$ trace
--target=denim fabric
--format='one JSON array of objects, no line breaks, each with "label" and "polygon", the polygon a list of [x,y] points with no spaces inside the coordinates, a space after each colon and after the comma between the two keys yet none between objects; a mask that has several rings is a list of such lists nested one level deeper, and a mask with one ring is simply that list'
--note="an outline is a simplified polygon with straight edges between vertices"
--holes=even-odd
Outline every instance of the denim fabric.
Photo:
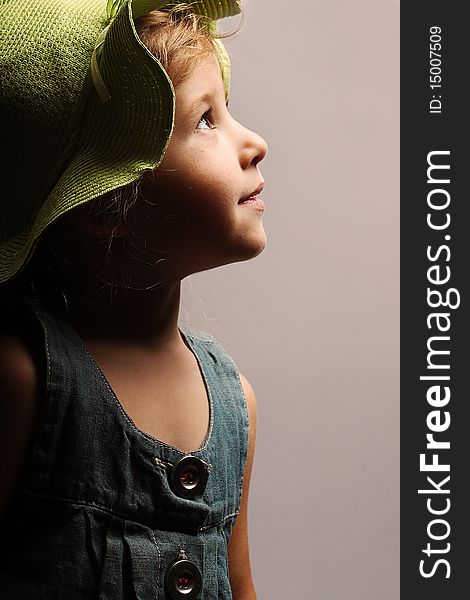
[{"label": "denim fabric", "polygon": [[197,597],[206,600],[230,600],[232,596],[228,578],[227,545],[240,504],[242,482],[246,457],[248,417],[237,368],[221,347],[208,335],[186,328],[181,332],[198,361],[210,401],[210,428],[203,447],[192,454],[211,466],[204,493],[191,498],[181,497],[173,491],[170,480],[171,468],[185,453],[140,431],[127,416],[105,378],[78,336],[66,321],[35,304],[29,310],[42,328],[47,371],[47,388],[27,465],[14,497],[0,525],[2,553],[0,564],[0,598],[7,600],[86,600],[150,600],[171,598],[165,588],[165,574],[182,549],[202,573],[202,589]]}]

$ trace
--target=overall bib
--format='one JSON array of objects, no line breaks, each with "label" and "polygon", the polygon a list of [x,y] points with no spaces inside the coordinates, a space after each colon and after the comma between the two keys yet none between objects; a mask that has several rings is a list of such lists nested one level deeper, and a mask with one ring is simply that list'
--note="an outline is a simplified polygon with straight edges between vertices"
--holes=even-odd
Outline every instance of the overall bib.
[{"label": "overall bib", "polygon": [[30,326],[39,328],[43,342],[46,387],[28,460],[14,495],[0,524],[1,553],[0,568],[0,599],[5,600],[193,600],[230,600],[232,596],[228,578],[227,545],[240,504],[242,483],[247,450],[248,418],[244,396],[236,366],[214,339],[193,329],[185,328],[181,333],[198,362],[210,403],[210,425],[203,447],[189,455],[140,431],[125,413],[109,384],[79,337],[66,320],[47,311],[40,304],[28,303]]}]

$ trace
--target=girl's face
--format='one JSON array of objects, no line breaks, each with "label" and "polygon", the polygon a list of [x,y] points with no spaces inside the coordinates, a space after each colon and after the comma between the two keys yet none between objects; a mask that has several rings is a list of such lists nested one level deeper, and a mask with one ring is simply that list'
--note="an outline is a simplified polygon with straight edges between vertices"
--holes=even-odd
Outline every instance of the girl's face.
[{"label": "girl's face", "polygon": [[267,144],[260,136],[244,127],[234,119],[228,111],[220,69],[214,56],[200,59],[190,75],[175,88],[176,96],[175,127],[163,161],[155,172],[143,179],[142,194],[149,206],[139,219],[138,231],[156,249],[168,258],[171,271],[184,277],[190,273],[254,257],[262,251],[266,242],[262,221],[264,207],[263,202],[252,198],[263,188],[263,179],[257,166],[267,153]]}]

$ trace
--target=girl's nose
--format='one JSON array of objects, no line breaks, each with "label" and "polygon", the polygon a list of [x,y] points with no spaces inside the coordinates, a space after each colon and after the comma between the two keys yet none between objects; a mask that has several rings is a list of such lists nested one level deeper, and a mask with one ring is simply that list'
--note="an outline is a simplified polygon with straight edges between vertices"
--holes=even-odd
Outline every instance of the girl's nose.
[{"label": "girl's nose", "polygon": [[251,166],[255,166],[266,157],[268,149],[267,142],[258,134],[240,125],[243,130],[243,142],[240,154],[240,164],[245,169]]}]

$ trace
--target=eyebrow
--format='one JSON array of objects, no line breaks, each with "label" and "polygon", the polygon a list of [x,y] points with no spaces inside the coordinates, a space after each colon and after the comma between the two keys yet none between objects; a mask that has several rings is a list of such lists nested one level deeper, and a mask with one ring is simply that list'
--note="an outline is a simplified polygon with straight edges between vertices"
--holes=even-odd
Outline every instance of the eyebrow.
[{"label": "eyebrow", "polygon": [[[201,109],[201,105],[205,104],[210,104],[213,97],[213,93],[207,92],[192,102],[187,111],[190,118],[195,118],[198,116]],[[225,104],[228,109],[229,103],[229,99],[227,96]]]},{"label": "eyebrow", "polygon": [[212,97],[212,93],[206,93],[194,100],[191,104],[188,110],[188,111],[191,115],[196,114],[201,110],[201,105],[206,104],[210,104],[210,101]]}]

